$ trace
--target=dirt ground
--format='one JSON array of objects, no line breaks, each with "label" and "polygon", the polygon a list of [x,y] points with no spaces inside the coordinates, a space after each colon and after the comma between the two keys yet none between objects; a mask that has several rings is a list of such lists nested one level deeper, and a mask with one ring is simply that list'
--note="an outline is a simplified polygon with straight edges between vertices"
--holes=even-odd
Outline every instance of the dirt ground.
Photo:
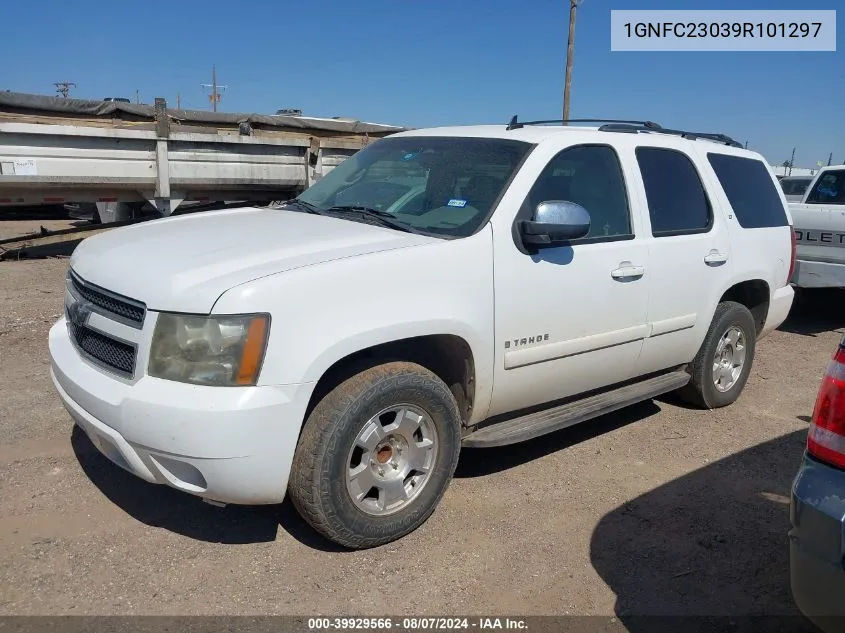
[{"label": "dirt ground", "polygon": [[0,209],[0,240],[36,234],[40,233],[43,229],[49,231],[61,230],[90,224],[85,220],[77,220],[69,218],[67,212],[60,206],[55,207],[27,208],[22,210],[14,209]]},{"label": "dirt ground", "polygon": [[820,376],[845,328],[845,302],[835,293],[814,296],[779,330],[760,342],[752,375],[740,402],[729,408],[711,412],[692,410],[661,399],[526,444],[499,449],[464,450],[455,479],[438,510],[422,528],[398,542],[367,552],[344,552],[315,536],[290,507],[216,508],[172,490],[142,482],[107,462],[72,424],[54,392],[48,375],[47,330],[61,312],[66,259],[0,263],[0,560],[0,614],[333,614],[337,615],[506,614],[636,614],[795,614],[788,587],[787,536],[789,487],[799,461]]}]

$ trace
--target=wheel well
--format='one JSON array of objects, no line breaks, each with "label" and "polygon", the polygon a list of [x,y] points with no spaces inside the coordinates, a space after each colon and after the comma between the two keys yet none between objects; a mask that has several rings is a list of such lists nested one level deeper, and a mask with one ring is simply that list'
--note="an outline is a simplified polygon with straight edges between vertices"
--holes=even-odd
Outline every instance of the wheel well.
[{"label": "wheel well", "polygon": [[748,308],[754,319],[757,333],[759,334],[765,323],[768,312],[770,297],[769,285],[765,281],[759,280],[749,280],[737,284],[728,289],[720,299],[720,303],[726,301],[733,301],[741,304]]},{"label": "wheel well", "polygon": [[319,379],[310,399],[306,413],[306,418],[325,395],[341,383],[354,375],[371,367],[393,361],[414,362],[430,370],[446,384],[455,397],[464,423],[468,423],[474,402],[475,378],[474,361],[470,347],[462,338],[452,335],[428,335],[390,342],[361,350],[347,356],[334,363]]}]

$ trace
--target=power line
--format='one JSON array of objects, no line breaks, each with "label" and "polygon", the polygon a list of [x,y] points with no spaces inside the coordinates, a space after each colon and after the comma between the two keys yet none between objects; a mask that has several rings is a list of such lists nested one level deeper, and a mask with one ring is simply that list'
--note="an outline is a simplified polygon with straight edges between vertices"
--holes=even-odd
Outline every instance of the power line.
[{"label": "power line", "polygon": [[56,92],[64,98],[69,98],[70,89],[77,86],[77,84],[73,82],[63,81],[53,83],[56,88]]},{"label": "power line", "polygon": [[224,90],[228,87],[224,85],[217,85],[216,70],[216,66],[213,65],[212,74],[212,84],[201,84],[202,87],[211,89],[211,94],[209,95],[209,99],[212,103],[212,108],[214,112],[217,112],[217,105],[222,97],[220,90]]}]

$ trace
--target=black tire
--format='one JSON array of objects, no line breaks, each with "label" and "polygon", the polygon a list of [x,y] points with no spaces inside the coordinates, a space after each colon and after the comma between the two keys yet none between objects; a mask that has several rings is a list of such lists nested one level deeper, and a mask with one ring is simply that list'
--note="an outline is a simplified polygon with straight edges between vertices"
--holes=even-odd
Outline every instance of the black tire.
[{"label": "black tire", "polygon": [[[688,368],[691,378],[691,382],[677,393],[682,399],[691,404],[706,409],[712,409],[727,406],[735,402],[740,395],[746,383],[752,367],[756,345],[756,327],[752,313],[743,305],[729,300],[718,305],[709,329],[700,350]],[[738,328],[743,334],[745,341],[745,358],[740,375],[729,389],[723,391],[717,390],[714,380],[713,360],[720,340],[732,327]]]},{"label": "black tire", "polygon": [[[453,395],[445,384],[432,372],[414,363],[392,362],[367,369],[343,382],[326,395],[316,406],[306,421],[295,452],[288,488],[289,496],[300,515],[317,531],[330,540],[352,549],[375,547],[395,540],[415,530],[429,518],[447,489],[457,465],[461,441],[459,409]],[[356,506],[347,488],[346,477],[350,453],[359,433],[370,419],[381,411],[398,403],[411,404],[427,413],[437,437],[438,448],[426,482],[415,498],[392,514],[378,516],[369,514]]]}]

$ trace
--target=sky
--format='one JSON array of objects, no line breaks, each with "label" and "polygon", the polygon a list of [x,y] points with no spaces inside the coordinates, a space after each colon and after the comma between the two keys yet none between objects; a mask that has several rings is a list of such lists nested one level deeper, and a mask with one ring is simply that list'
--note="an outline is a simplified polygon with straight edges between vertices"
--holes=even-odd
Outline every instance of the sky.
[{"label": "sky", "polygon": [[[226,0],[146,0],[142,2],[108,2],[85,0],[32,0],[2,3],[0,90],[53,94],[55,81],[75,81],[71,96],[99,99],[108,96],[140,97],[147,104],[160,95],[174,108],[179,93],[183,108],[210,109],[207,90],[200,85],[211,82],[212,64],[216,65],[218,82],[226,86],[219,107],[221,111],[270,113],[289,106],[314,116],[340,116],[413,127],[506,122],[514,113],[524,120],[561,118],[569,0],[325,0],[319,1],[253,0],[241,4]],[[845,163],[845,43],[840,35],[837,52],[610,52],[610,9],[838,9],[837,33],[844,33],[845,0],[584,0],[578,11],[572,86],[571,118],[649,119],[668,127],[725,133],[763,154],[774,165],[789,159],[795,146],[795,166],[810,168],[833,152],[833,163]]]}]

